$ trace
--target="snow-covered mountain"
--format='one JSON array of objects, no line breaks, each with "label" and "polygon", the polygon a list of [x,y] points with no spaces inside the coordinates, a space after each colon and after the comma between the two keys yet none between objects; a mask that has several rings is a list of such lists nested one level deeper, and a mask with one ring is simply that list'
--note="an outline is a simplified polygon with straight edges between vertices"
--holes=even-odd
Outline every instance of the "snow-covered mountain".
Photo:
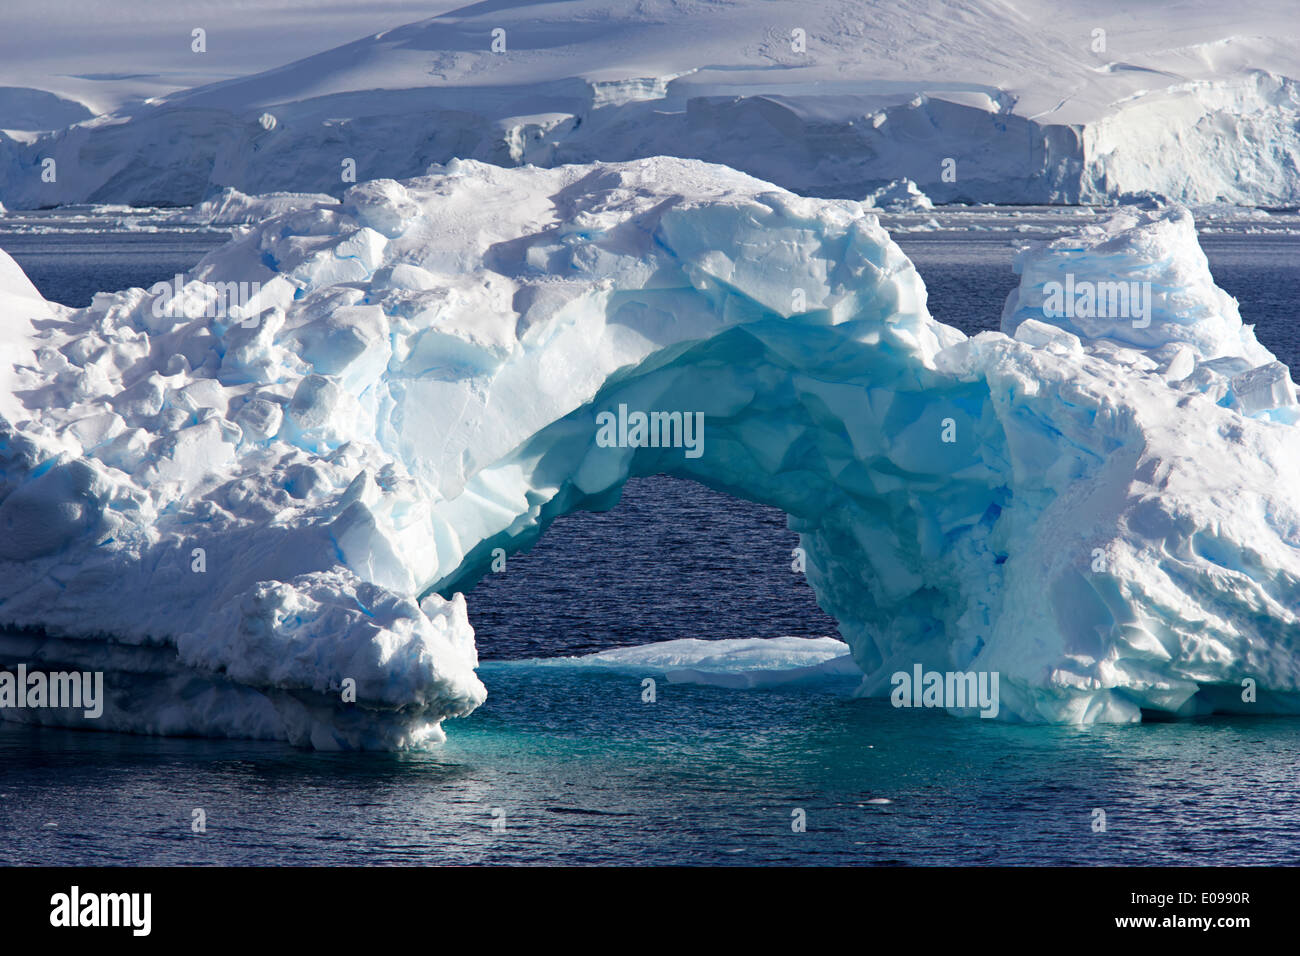
[{"label": "snow-covered mountain", "polygon": [[[170,94],[142,106],[47,134],[0,135],[0,200],[15,209],[85,201],[192,204],[220,185],[258,193],[278,190],[341,193],[352,166],[357,180],[413,176],[458,156],[507,165],[551,165],[671,154],[716,161],[805,194],[859,198],[895,180],[909,179],[936,202],[1069,202],[1105,200],[1126,193],[1156,192],[1181,201],[1282,205],[1300,202],[1300,24],[1292,0],[1258,0],[1231,6],[1212,0],[1136,5],[1109,0],[995,0],[801,3],[790,0],[574,0],[546,3],[492,0],[363,39],[258,75]],[[58,165],[54,182],[41,177],[49,157]]]}]

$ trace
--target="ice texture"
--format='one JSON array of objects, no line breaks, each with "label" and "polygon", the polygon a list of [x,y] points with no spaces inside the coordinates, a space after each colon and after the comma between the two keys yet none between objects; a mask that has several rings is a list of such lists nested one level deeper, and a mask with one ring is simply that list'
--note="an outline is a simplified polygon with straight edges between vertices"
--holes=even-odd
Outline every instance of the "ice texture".
[{"label": "ice texture", "polygon": [[181,224],[196,224],[212,226],[234,226],[258,223],[273,216],[300,209],[309,209],[321,204],[332,204],[337,201],[327,194],[280,192],[250,196],[230,187],[225,187],[192,207],[171,214],[166,221]]},{"label": "ice texture", "polygon": [[873,191],[864,201],[865,206],[893,212],[906,212],[927,211],[934,208],[931,200],[909,179],[903,178],[892,182]]},{"label": "ice texture", "polygon": [[[459,160],[416,180],[365,182],[334,202],[284,212],[205,256],[179,293],[126,289],[76,311],[44,302],[9,258],[0,258],[0,627],[0,657],[106,669],[109,701],[97,728],[278,738],[316,747],[410,747],[442,738],[441,721],[470,713],[485,697],[463,593],[489,568],[496,550],[526,550],[558,515],[613,506],[629,476],[665,473],[785,510],[805,552],[807,577],[863,672],[862,693],[886,695],[895,670],[999,671],[1002,719],[1057,722],[1138,721],[1144,712],[1295,711],[1299,688],[1300,514],[1294,505],[1300,438],[1291,388],[1210,274],[1185,211],[1123,212],[1107,226],[1021,252],[1002,332],[969,337],[932,319],[918,272],[860,201],[803,198],[730,168],[660,157],[615,164],[513,169]],[[1076,282],[1151,281],[1148,324],[1050,319],[1042,307],[1044,283],[1067,270]],[[599,443],[600,415],[629,409],[704,415],[703,451]],[[212,286],[244,282],[250,299],[212,316]],[[59,713],[26,710],[20,719],[73,720]],[[1255,703],[1242,701],[1245,678],[1259,687]]]},{"label": "ice texture", "polygon": [[558,657],[485,663],[484,670],[575,669],[595,670],[641,678],[662,678],[668,682],[742,689],[755,689],[794,685],[818,685],[862,676],[844,642],[828,637],[809,638],[787,636],[772,638],[710,639],[687,638],[619,648],[576,657]]}]

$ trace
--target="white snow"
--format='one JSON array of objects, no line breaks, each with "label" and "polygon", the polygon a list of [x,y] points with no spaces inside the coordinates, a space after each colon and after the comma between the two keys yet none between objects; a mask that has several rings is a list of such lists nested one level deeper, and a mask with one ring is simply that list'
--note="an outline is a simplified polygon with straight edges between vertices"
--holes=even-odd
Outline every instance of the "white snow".
[{"label": "white snow", "polygon": [[173,212],[162,220],[168,224],[219,226],[234,226],[260,223],[274,216],[295,210],[312,208],[319,204],[332,204],[338,201],[325,194],[281,192],[250,196],[227,186],[215,194],[189,208]]},{"label": "white snow", "polygon": [[[1121,283],[1131,298],[1150,294],[1150,315],[1123,322],[1112,316],[1075,314],[1052,317],[1051,323],[1088,340],[1106,338],[1149,351],[1174,343],[1188,344],[1201,359],[1241,357],[1252,366],[1271,360],[1271,354],[1256,342],[1253,331],[1243,324],[1235,301],[1213,283],[1207,260],[1198,243],[1191,214],[1184,209],[1156,212],[1122,210],[1103,224],[1086,224],[1075,234],[1047,243],[1031,243],[1017,255],[1013,267],[1022,277],[1020,288],[1011,294],[1004,309],[1002,331],[1013,336],[1025,317],[1043,320],[1048,303],[1046,285],[1053,282],[1064,292],[1068,287],[1093,288],[1086,283],[1104,269],[1101,279]],[[1114,287],[1098,290],[1107,295]]]},{"label": "white snow", "polygon": [[[88,115],[117,111],[178,90],[254,73],[356,38],[464,5],[457,0],[357,0],[343,5],[329,0],[260,0],[255,4],[214,4],[206,0],[172,0],[164,5],[146,0],[115,0],[111,5],[80,0],[5,0],[4,32],[0,34],[0,88],[0,125],[0,129],[50,129],[50,118],[62,118],[62,110],[51,111],[46,98],[53,94],[71,105],[82,104]],[[195,52],[193,30],[205,29],[205,51]],[[77,121],[68,117],[58,127]]]},{"label": "white snow", "polygon": [[911,180],[904,178],[890,183],[872,192],[864,201],[865,206],[893,212],[912,212],[933,210],[934,206],[932,202]]},{"label": "white snow", "polygon": [[[969,0],[958,6],[926,0],[832,0],[814,5],[787,0],[650,0],[637,4],[599,0],[541,3],[509,2],[470,6],[339,46],[262,73],[172,92],[45,135],[0,135],[0,199],[23,209],[86,201],[191,204],[224,185],[248,192],[343,192],[342,163],[355,161],[358,180],[421,175],[429,164],[469,157],[507,165],[624,160],[666,153],[724,163],[804,194],[860,197],[904,177],[936,202],[1088,203],[1146,191],[1188,203],[1223,202],[1276,206],[1300,202],[1300,40],[1293,0],[1257,0],[1242,7],[1204,0],[1169,5],[1087,0]],[[42,182],[39,160],[57,158],[58,182]],[[230,37],[212,38],[230,63]]]},{"label": "white snow", "polygon": [[560,657],[486,663],[482,666],[490,673],[493,669],[593,669],[640,678],[661,677],[669,682],[732,688],[753,689],[811,683],[861,676],[845,643],[830,637],[808,638],[787,636],[774,638],[726,639],[711,640],[690,638],[619,648],[579,657]]},{"label": "white snow", "polygon": [[[786,510],[807,554],[807,575],[864,674],[863,692],[888,695],[890,673],[911,668],[999,671],[1002,718],[1057,722],[1136,721],[1143,711],[1293,711],[1299,690],[1300,514],[1293,506],[1300,440],[1291,385],[1212,280],[1183,210],[1122,211],[1112,223],[1023,253],[1001,332],[969,337],[930,318],[921,277],[861,202],[804,198],[724,167],[660,157],[621,164],[515,169],[458,161],[414,181],[364,183],[342,199],[280,214],[211,253],[189,274],[180,300],[138,289],[103,295],[79,312],[43,303],[10,261],[0,270],[7,383],[0,395],[0,648],[6,657],[97,666],[110,671],[103,728],[287,738],[320,747],[402,747],[440,738],[442,719],[468,713],[485,698],[462,592],[489,568],[494,548],[525,549],[559,514],[612,506],[629,475],[671,473]],[[1051,319],[1042,310],[1044,283],[1068,271],[1076,282],[1151,281],[1149,324]],[[703,455],[672,447],[604,447],[596,416],[619,407],[705,416]],[[229,313],[203,314],[217,282],[251,294]],[[1242,679],[1258,682],[1259,702],[1241,701]]]}]

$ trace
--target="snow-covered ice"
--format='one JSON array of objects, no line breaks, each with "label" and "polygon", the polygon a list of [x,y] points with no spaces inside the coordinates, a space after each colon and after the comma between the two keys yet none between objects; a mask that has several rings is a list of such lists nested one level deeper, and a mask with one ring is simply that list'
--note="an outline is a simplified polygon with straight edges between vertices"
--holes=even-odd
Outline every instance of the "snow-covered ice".
[{"label": "snow-covered ice", "polygon": [[732,688],[755,689],[830,681],[862,676],[852,659],[847,643],[829,637],[811,638],[787,637],[717,640],[690,638],[619,648],[577,657],[555,657],[484,664],[486,669],[590,669],[638,677],[661,677],[669,682]]},{"label": "snow-covered ice", "polygon": [[[411,177],[458,156],[511,166],[616,161],[668,154],[727,164],[800,193],[858,198],[906,176],[935,202],[1064,203],[1112,201],[1123,195],[1154,194],[1180,201],[1282,206],[1300,203],[1300,47],[1293,0],[1121,5],[1085,0],[965,0],[958,4],[929,0],[826,0],[815,5],[789,0],[686,0],[507,2],[473,5],[357,40],[264,72],[152,96],[90,118],[73,111],[64,123],[12,120],[23,128],[0,132],[0,200],[18,209],[80,202],[191,205],[221,186],[253,193],[284,191],[342,193],[348,161],[359,179]],[[42,95],[19,89],[0,103],[0,117],[26,113],[14,97]],[[45,159],[57,161],[57,180],[43,178]]]},{"label": "snow-covered ice", "polygon": [[892,212],[927,211],[934,209],[932,201],[911,180],[904,178],[890,183],[872,192],[863,202],[866,206]]},{"label": "snow-covered ice", "polygon": [[[280,738],[320,747],[403,747],[441,738],[441,720],[471,712],[485,698],[462,592],[489,568],[495,549],[526,549],[558,515],[613,505],[628,476],[665,472],[785,510],[806,554],[808,578],[864,673],[863,692],[888,695],[890,673],[914,667],[1000,672],[1002,718],[1053,722],[1136,721],[1143,712],[1294,711],[1299,690],[1300,515],[1295,506],[1300,440],[1293,387],[1210,276],[1185,210],[1128,210],[1071,238],[1026,249],[1001,332],[968,337],[930,317],[922,278],[860,201],[807,199],[723,166],[659,157],[618,164],[512,169],[460,160],[417,180],[362,183],[342,198],[279,214],[204,257],[181,290],[105,292],[83,311],[45,303],[9,259],[1,260],[0,657],[108,670],[104,728]],[[1043,307],[1046,284],[1068,272],[1076,283],[1151,282],[1147,322],[1050,318]],[[703,454],[597,442],[601,414],[622,408],[704,415]],[[217,283],[235,296],[227,311],[212,308]],[[1258,683],[1258,703],[1241,702],[1243,679]]]},{"label": "snow-covered ice", "polygon": [[327,194],[282,192],[251,196],[227,187],[191,207],[175,211],[165,217],[164,222],[168,225],[234,226],[255,224],[280,214],[302,209],[310,209],[320,204],[331,205],[337,201]]}]

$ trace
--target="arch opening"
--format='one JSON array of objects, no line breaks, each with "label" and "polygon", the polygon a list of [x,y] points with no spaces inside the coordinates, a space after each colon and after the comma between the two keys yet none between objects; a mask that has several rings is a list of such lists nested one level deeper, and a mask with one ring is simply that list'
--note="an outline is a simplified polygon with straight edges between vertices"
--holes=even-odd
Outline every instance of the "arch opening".
[{"label": "arch opening", "polygon": [[[1008,448],[985,382],[960,382],[921,367],[903,350],[845,347],[879,330],[833,325],[801,332],[798,351],[789,348],[788,322],[773,316],[678,350],[667,360],[658,354],[606,384],[592,401],[540,431],[512,455],[503,469],[522,476],[533,497],[496,533],[484,535],[457,566],[428,589],[446,598],[469,590],[490,570],[495,555],[526,550],[562,515],[612,509],[628,479],[659,475],[690,480],[726,495],[783,511],[795,532],[819,606],[834,619],[865,675],[863,691],[875,694],[899,668],[967,669],[987,643],[997,614],[1014,513]],[[652,413],[700,416],[703,440],[693,450],[686,443],[632,446],[637,412],[650,424]],[[508,479],[487,467],[467,484],[464,494],[483,501]],[[604,447],[592,440],[603,424],[619,428],[630,443]],[[655,437],[683,435],[670,427],[675,418]]]}]

